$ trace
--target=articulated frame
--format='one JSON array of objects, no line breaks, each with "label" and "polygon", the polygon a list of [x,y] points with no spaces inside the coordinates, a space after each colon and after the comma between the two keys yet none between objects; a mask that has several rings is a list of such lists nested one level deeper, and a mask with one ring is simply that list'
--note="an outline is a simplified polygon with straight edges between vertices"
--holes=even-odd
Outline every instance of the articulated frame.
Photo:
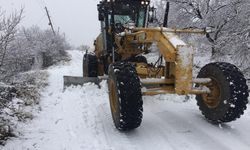
[{"label": "articulated frame", "polygon": [[[155,75],[154,78],[150,78],[151,76],[147,70],[149,70],[148,66],[139,63],[136,68],[139,75],[143,78],[148,78],[146,79],[141,79],[142,84],[147,90],[143,91],[143,95],[153,95],[170,93],[174,93],[182,95],[191,94],[199,94],[210,93],[209,89],[205,85],[212,81],[210,78],[204,78],[194,79],[192,70],[193,62],[193,55],[194,51],[192,46],[188,45],[180,39],[175,33],[199,33],[203,34],[206,32],[203,30],[178,30],[166,28],[134,28],[131,33],[127,32],[123,33],[119,36],[126,38],[126,43],[130,43],[147,46],[153,44],[151,43],[156,43],[166,63],[165,68],[161,68],[158,73],[158,75]],[[131,44],[124,44],[119,46],[120,53],[129,49],[131,50]],[[198,88],[195,88],[193,84],[197,84],[202,85]]]}]

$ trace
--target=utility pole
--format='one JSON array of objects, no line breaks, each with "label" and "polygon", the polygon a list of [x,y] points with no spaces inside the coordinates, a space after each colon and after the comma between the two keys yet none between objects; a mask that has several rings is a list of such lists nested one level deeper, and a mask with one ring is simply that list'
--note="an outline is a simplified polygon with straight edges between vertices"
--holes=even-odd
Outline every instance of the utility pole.
[{"label": "utility pole", "polygon": [[48,11],[47,7],[45,6],[46,13],[49,21],[49,24],[47,25],[51,26],[51,28],[53,32],[54,36],[55,35],[55,31],[52,23],[51,18]]}]

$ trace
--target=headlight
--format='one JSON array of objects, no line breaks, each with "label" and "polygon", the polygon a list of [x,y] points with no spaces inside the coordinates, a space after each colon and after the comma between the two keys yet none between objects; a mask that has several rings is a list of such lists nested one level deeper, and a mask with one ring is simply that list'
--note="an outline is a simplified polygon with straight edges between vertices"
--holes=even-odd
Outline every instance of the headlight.
[{"label": "headlight", "polygon": [[147,0],[142,0],[141,3],[143,5],[149,5],[149,1]]}]

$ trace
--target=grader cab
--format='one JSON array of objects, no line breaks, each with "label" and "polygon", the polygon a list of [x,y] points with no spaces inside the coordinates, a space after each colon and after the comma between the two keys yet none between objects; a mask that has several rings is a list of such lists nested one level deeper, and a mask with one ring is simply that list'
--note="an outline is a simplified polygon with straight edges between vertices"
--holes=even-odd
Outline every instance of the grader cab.
[{"label": "grader cab", "polygon": [[[197,77],[193,77],[193,58],[194,48],[183,41],[177,36],[177,33],[194,33],[207,34],[207,30],[201,29],[172,29],[164,27],[148,27],[148,21],[154,21],[155,9],[150,6],[150,0],[102,0],[98,5],[99,19],[101,23],[101,33],[95,41],[95,49],[94,53],[85,53],[83,61],[83,76],[90,79],[97,78],[101,76],[108,75],[108,81],[109,95],[111,111],[114,123],[117,129],[122,130],[128,130],[136,128],[140,126],[143,115],[143,104],[142,95],[172,94],[177,94],[182,95],[195,94],[199,108],[204,116],[210,121],[214,123],[220,123],[233,121],[241,116],[246,108],[248,101],[248,88],[244,76],[237,67],[231,64],[223,62],[216,62],[208,64],[202,68]],[[157,46],[161,55],[155,64],[149,64],[146,58],[142,54],[150,53],[150,49],[153,44]]]}]

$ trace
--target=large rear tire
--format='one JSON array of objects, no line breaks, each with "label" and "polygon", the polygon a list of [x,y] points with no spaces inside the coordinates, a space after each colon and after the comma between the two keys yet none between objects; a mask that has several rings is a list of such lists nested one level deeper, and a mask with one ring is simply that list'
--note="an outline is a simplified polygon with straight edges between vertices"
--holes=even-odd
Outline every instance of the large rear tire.
[{"label": "large rear tire", "polygon": [[98,64],[97,57],[94,55],[89,54],[85,54],[83,58],[83,76],[86,77],[97,77],[98,75]]},{"label": "large rear tire", "polygon": [[122,131],[129,130],[139,127],[141,123],[143,114],[142,113],[143,109],[142,105],[143,105],[141,89],[140,79],[139,79],[135,68],[132,64],[125,62],[121,62],[113,64],[109,68],[109,77],[108,81],[109,93],[110,104],[112,116],[115,126],[117,129]]},{"label": "large rear tire", "polygon": [[198,78],[209,78],[213,81],[207,86],[211,92],[210,94],[202,94],[196,96],[198,106],[204,116],[210,121],[214,123],[218,123],[229,122],[235,120],[241,116],[244,112],[247,107],[248,99],[248,87],[246,83],[244,76],[237,67],[231,64],[222,62],[215,63],[211,63],[203,67],[198,75]]}]

